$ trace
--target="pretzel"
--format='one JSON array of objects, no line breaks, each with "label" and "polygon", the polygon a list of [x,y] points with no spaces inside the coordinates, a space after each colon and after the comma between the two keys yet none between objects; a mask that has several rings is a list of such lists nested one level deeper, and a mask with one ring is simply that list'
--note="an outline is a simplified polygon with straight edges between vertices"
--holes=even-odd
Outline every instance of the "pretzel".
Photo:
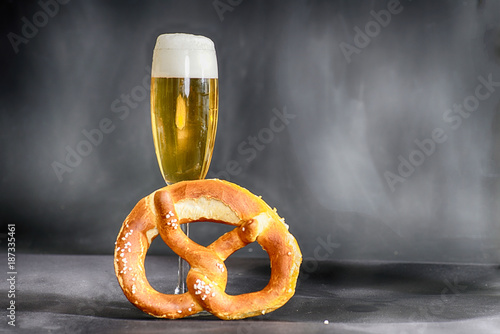
[{"label": "pretzel", "polygon": [[[129,301],[144,312],[156,317],[173,319],[186,317],[205,310],[223,320],[240,319],[260,315],[271,312],[285,304],[294,294],[302,257],[298,244],[281,217],[261,199],[245,189],[230,182],[215,179],[210,180],[184,181],[162,188],[140,200],[125,220],[117,238],[114,256],[114,264],[115,272],[122,290]],[[225,293],[227,281],[227,269],[224,262],[231,254],[254,241],[258,242],[269,255],[271,268],[271,277],[266,287],[260,291],[236,295],[229,295]],[[161,293],[152,288],[145,275],[144,261],[151,243],[158,235],[177,254],[187,261],[191,267],[187,275],[186,281],[188,292],[179,295]],[[179,224],[206,221],[227,224],[236,227],[205,248],[189,239],[179,227]]]}]

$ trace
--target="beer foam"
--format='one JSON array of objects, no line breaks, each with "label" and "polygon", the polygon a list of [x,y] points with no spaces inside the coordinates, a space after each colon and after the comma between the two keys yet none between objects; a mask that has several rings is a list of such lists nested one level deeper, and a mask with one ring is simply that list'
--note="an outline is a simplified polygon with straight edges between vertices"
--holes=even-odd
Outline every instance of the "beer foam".
[{"label": "beer foam", "polygon": [[179,34],[163,34],[158,36],[153,53],[152,77],[194,78],[218,78],[217,62],[215,49],[213,41],[208,38],[203,36],[177,33]]}]

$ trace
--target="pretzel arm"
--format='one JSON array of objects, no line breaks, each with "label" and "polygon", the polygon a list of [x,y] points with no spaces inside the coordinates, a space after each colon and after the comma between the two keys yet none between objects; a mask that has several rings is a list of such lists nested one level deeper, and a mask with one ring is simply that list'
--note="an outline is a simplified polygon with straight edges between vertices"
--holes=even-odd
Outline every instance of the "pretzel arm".
[{"label": "pretzel arm", "polygon": [[148,210],[145,210],[147,203],[144,199],[139,202],[123,224],[117,239],[114,258],[114,267],[121,287],[125,295],[130,302],[140,308],[145,312],[156,317],[171,318],[180,318],[200,312],[203,308],[194,300],[191,294],[187,293],[180,295],[163,294],[154,289],[148,281],[145,275],[145,270],[144,263],[147,251],[153,241],[158,235],[158,231]]}]

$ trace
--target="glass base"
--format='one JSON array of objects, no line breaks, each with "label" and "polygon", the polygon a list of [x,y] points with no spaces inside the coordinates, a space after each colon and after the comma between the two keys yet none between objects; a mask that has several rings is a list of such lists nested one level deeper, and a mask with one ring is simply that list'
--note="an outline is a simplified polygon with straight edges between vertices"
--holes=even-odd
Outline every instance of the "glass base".
[{"label": "glass base", "polygon": [[193,317],[210,316],[214,316],[211,313],[205,310],[203,310],[199,312],[188,317]]}]

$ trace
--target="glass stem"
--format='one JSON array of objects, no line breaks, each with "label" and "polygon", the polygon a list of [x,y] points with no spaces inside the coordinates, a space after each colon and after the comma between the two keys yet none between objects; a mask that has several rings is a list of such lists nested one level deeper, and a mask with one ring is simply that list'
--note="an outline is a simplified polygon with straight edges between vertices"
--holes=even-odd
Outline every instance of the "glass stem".
[{"label": "glass stem", "polygon": [[[177,286],[175,290],[175,294],[182,294],[186,292],[187,292],[186,280],[187,274],[189,270],[189,263],[179,256],[178,263],[179,264],[178,269],[178,281]],[[187,223],[185,224],[180,224],[181,229],[185,233],[188,238],[189,236],[189,224]]]}]

